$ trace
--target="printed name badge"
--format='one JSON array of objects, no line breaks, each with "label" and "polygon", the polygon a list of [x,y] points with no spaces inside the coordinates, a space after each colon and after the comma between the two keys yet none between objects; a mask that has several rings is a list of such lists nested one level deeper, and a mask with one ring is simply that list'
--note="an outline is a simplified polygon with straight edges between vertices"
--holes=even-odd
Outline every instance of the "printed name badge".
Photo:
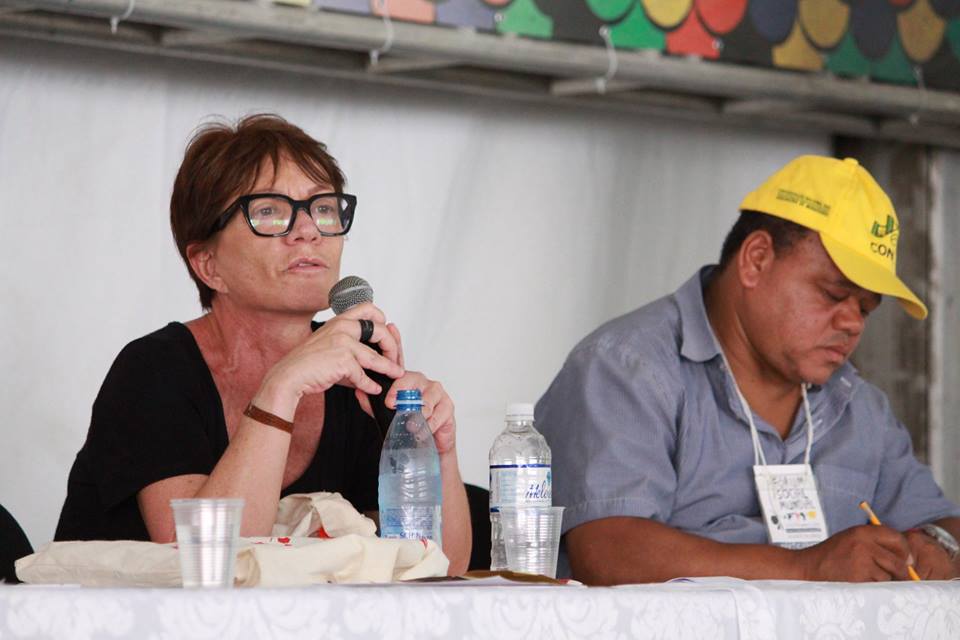
[{"label": "printed name badge", "polygon": [[803,548],[821,542],[829,538],[825,518],[811,466],[807,464],[786,465],[757,465],[753,467],[759,500],[770,543],[789,548]]}]

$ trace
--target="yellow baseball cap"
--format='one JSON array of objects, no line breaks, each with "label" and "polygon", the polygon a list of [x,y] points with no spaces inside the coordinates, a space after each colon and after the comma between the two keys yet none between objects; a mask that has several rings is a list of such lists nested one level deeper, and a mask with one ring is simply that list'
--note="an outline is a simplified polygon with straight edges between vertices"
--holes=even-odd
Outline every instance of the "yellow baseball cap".
[{"label": "yellow baseball cap", "polygon": [[921,320],[927,316],[927,306],[896,276],[896,257],[899,223],[891,201],[869,173],[853,158],[840,159],[809,155],[795,158],[744,198],[739,210],[756,211],[786,219],[818,232],[826,250],[838,268],[850,281],[867,290],[895,297],[911,316]]}]

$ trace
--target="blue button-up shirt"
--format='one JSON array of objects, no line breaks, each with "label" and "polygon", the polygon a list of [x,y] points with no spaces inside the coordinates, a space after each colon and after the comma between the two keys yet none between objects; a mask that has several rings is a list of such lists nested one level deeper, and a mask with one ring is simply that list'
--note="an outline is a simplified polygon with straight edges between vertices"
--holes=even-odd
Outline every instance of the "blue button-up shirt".
[{"label": "blue button-up shirt", "polygon": [[[614,516],[646,517],[687,532],[730,543],[767,543],[753,476],[754,453],[749,426],[707,318],[703,297],[703,282],[712,267],[705,267],[674,293],[605,324],[576,346],[536,409],[537,427],[545,436],[553,454],[554,504],[565,506],[563,532],[589,521]],[[867,499],[885,525],[901,530],[949,516],[960,516],[960,509],[944,497],[928,468],[914,458],[909,433],[893,414],[885,393],[861,379],[853,366],[845,362],[822,387],[812,387],[809,396],[815,430],[811,459],[830,535],[868,521],[858,502]],[[754,417],[767,464],[802,464],[807,440],[805,412],[799,410],[786,440],[756,413]]]}]

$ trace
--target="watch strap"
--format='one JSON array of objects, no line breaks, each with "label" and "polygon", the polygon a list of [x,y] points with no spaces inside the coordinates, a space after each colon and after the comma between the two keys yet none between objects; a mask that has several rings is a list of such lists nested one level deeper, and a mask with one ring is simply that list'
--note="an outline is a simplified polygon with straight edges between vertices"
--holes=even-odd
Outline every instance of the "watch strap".
[{"label": "watch strap", "polygon": [[947,530],[933,523],[927,523],[919,527],[924,533],[931,537],[946,550],[951,560],[956,560],[960,555],[960,544],[954,536]]}]

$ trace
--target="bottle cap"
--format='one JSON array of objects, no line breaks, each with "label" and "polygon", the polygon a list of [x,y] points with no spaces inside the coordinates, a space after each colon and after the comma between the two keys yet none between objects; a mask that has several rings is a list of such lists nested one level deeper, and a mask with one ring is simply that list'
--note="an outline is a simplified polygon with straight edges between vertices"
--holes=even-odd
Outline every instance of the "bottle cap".
[{"label": "bottle cap", "polygon": [[512,403],[508,403],[506,407],[506,420],[515,420],[519,419],[532,421],[534,418],[534,403],[529,403],[516,402]]},{"label": "bottle cap", "polygon": [[422,399],[420,389],[406,389],[404,390],[399,390],[397,394],[397,404],[422,404]]}]

